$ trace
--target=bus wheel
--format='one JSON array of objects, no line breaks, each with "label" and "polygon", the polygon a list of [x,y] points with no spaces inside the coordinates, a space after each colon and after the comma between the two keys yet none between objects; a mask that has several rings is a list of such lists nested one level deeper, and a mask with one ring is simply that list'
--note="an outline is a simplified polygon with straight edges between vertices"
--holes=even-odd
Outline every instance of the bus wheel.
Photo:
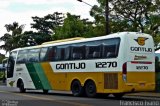
[{"label": "bus wheel", "polygon": [[88,97],[95,97],[97,93],[96,92],[96,86],[94,82],[92,81],[88,81],[87,83],[86,81],[85,88],[85,92]]},{"label": "bus wheel", "polygon": [[114,93],[113,96],[118,99],[122,98],[124,94],[125,93]]},{"label": "bus wheel", "polygon": [[76,80],[72,82],[71,87],[72,94],[75,96],[82,96],[83,94],[83,88],[78,80]]},{"label": "bus wheel", "polygon": [[49,90],[43,89],[43,93],[46,94],[47,94]]},{"label": "bus wheel", "polygon": [[19,87],[20,93],[22,93],[26,92],[26,89],[24,88],[24,84],[22,80],[21,79]]}]

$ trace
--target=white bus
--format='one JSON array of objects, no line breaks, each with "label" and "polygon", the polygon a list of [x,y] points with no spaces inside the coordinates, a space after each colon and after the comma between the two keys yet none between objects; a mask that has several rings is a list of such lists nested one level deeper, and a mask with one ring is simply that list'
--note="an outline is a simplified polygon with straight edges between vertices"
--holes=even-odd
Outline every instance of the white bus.
[{"label": "white bus", "polygon": [[130,92],[147,91],[153,91],[155,88],[155,68],[154,45],[153,40],[151,36],[147,34],[135,32],[122,32],[99,37],[78,39],[70,39],[48,42],[38,46],[27,47],[23,48],[19,48],[11,51],[8,61],[7,72],[7,86],[18,87],[20,90],[20,92],[24,92],[28,89],[42,89],[46,94],[50,90],[58,90],[69,91],[71,90],[74,96],[80,96],[85,94],[89,97],[94,97],[97,93],[101,93],[112,94],[116,97],[122,97],[126,93]]}]

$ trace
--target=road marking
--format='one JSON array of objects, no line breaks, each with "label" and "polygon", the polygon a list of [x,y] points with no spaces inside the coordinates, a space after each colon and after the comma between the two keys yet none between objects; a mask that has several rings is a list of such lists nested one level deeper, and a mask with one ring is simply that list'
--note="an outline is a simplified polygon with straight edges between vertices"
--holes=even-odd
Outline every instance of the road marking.
[{"label": "road marking", "polygon": [[41,100],[53,101],[58,103],[62,103],[71,105],[80,106],[94,106],[92,105],[86,104],[75,102],[63,101],[49,98],[44,97],[40,97],[23,94],[20,94],[7,91],[0,91],[0,92],[4,93],[8,93],[16,95],[25,97],[30,98]]},{"label": "road marking", "polygon": [[127,95],[123,97],[126,98],[130,98],[139,99],[152,100],[158,100],[159,102],[160,98],[158,97],[149,96],[145,96],[133,95]]}]

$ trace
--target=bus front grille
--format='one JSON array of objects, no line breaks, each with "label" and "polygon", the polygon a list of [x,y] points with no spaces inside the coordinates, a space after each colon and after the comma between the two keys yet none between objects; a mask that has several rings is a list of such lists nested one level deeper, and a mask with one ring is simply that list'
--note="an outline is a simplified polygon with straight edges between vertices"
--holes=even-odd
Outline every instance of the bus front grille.
[{"label": "bus front grille", "polygon": [[118,89],[118,74],[116,73],[105,73],[104,76],[104,89]]}]

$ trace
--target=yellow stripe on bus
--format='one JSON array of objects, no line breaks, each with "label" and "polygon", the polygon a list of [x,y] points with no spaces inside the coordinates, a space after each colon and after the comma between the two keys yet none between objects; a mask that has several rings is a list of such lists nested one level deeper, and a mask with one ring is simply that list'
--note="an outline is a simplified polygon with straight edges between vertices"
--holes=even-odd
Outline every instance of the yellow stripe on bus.
[{"label": "yellow stripe on bus", "polygon": [[49,63],[47,62],[43,62],[45,63],[41,63],[41,65],[48,80],[52,88],[53,90],[54,88],[53,83],[54,75],[52,74],[54,74],[52,69]]},{"label": "yellow stripe on bus", "polygon": [[66,74],[64,73],[55,73],[51,66],[49,62],[45,62],[41,63],[41,65],[43,69],[50,84],[52,88],[52,89],[57,90],[66,90],[67,86],[66,85],[67,81],[66,80]]}]

